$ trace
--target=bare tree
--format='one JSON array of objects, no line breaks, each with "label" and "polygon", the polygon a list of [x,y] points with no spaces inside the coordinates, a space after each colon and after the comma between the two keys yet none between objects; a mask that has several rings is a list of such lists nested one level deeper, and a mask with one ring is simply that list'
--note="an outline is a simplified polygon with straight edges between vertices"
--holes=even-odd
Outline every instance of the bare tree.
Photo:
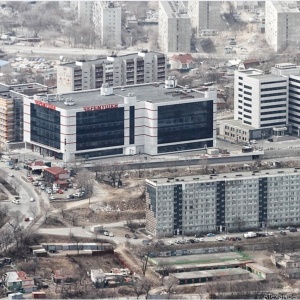
[{"label": "bare tree", "polygon": [[165,289],[169,296],[169,299],[170,297],[178,283],[178,280],[174,277],[169,277],[164,280],[164,285]]},{"label": "bare tree", "polygon": [[82,169],[79,173],[78,171],[77,177],[78,187],[82,190],[80,191],[84,191],[85,195],[89,198],[89,205],[90,203],[90,199],[93,195],[94,191],[94,186],[95,182],[94,181],[95,177],[93,173],[86,169]]},{"label": "bare tree", "polygon": [[169,274],[172,270],[172,266],[171,265],[166,263],[167,262],[160,262],[158,266],[159,266],[160,273],[161,277],[161,285],[164,285],[164,278],[167,276],[169,276]]},{"label": "bare tree", "polygon": [[148,279],[145,277],[137,279],[133,282],[133,288],[135,293],[137,297],[138,300],[141,295],[145,294],[146,296],[145,298],[147,299],[149,292],[153,285],[153,282]]},{"label": "bare tree", "polygon": [[80,241],[81,241],[80,237],[76,236],[71,232],[70,231],[69,237],[71,241],[71,242],[75,243],[77,252],[77,255],[79,255],[79,251],[80,251],[82,247],[81,248]]}]

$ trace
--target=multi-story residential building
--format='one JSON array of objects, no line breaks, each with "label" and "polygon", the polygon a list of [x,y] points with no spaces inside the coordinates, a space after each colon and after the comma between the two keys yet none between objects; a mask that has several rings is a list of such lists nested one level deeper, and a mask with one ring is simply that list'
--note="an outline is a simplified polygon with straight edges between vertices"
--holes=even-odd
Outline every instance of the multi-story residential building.
[{"label": "multi-story residential building", "polygon": [[166,52],[181,52],[186,53],[190,52],[191,28],[190,18],[187,13],[187,10],[185,6],[182,1],[159,1],[159,44],[161,51]]},{"label": "multi-story residential building", "polygon": [[24,99],[24,139],[26,146],[47,156],[54,156],[67,162],[77,157],[98,157],[118,155],[129,155],[143,153],[151,155],[196,149],[202,149],[215,146],[216,129],[215,124],[217,91],[212,87],[204,93],[187,88],[178,87],[175,78],[169,78],[165,83],[145,84],[114,88],[106,84],[99,89],[61,94],[38,95]]},{"label": "multi-story residential building", "polygon": [[288,78],[271,74],[264,74],[262,70],[248,69],[249,70],[237,71],[235,72],[234,97],[234,119],[239,120],[244,124],[249,125],[255,128],[264,128],[285,127],[288,123]]},{"label": "multi-story residential building", "polygon": [[220,15],[221,1],[200,1],[195,0],[191,1],[188,1],[188,14],[190,18],[192,28],[194,28],[198,37],[202,35],[203,31],[208,29],[219,30],[223,29],[224,23]]},{"label": "multi-story residential building", "polygon": [[115,47],[122,44],[121,37],[121,7],[118,2],[114,1],[94,1],[93,21],[95,29],[95,33],[99,36],[101,46],[109,48]]},{"label": "multi-story residential building", "polygon": [[265,8],[265,37],[268,44],[276,51],[280,51],[284,50],[287,46],[299,46],[300,34],[298,29],[300,25],[300,11],[298,7],[296,1],[266,1]]},{"label": "multi-story residential building", "polygon": [[31,96],[35,93],[42,92],[46,92],[49,90],[46,86],[38,84],[30,84],[10,85],[0,84],[0,148],[3,150],[9,150],[12,144],[19,143],[23,141],[23,99],[24,95]]},{"label": "multi-story residential building", "polygon": [[146,220],[146,229],[157,237],[170,236],[177,234],[193,234],[201,232],[241,230],[292,225],[300,225],[300,209],[299,205],[300,189],[299,183],[300,173],[298,169],[272,169],[252,172],[230,173],[207,175],[188,176],[175,178],[155,178],[146,180],[146,197],[147,201]]},{"label": "multi-story residential building", "polygon": [[[78,15],[78,19],[81,24],[86,25],[92,25],[93,23],[93,17],[94,1],[73,1],[76,2],[76,6],[72,6],[75,8],[76,7]],[[71,2],[73,2],[72,0]]]},{"label": "multi-story residential building", "polygon": [[135,53],[118,56],[114,55],[109,57],[104,57],[99,59],[87,61],[80,61],[64,64],[57,67],[57,92],[62,93],[99,88],[104,84],[108,83],[113,86],[129,85],[154,82],[163,82],[166,77],[166,57],[164,54],[156,52],[150,52],[144,50],[139,53]]}]

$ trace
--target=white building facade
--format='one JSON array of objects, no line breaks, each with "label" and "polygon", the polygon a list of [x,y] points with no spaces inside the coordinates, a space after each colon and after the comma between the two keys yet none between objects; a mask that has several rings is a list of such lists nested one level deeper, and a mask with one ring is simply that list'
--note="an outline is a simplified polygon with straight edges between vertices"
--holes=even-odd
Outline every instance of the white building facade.
[{"label": "white building facade", "polygon": [[100,46],[110,48],[122,45],[121,36],[121,18],[122,20],[121,11],[121,7],[118,2],[114,1],[95,1],[93,11],[93,21],[95,29],[95,32],[98,36],[100,40]]},{"label": "white building facade", "polygon": [[166,52],[181,52],[186,53],[190,52],[191,28],[190,18],[187,13],[187,10],[185,6],[182,1],[159,1],[159,44],[161,51]]},{"label": "white building facade", "polygon": [[298,7],[296,1],[266,1],[265,8],[265,37],[268,44],[276,51],[282,51],[289,46],[299,47],[300,35],[299,27],[300,25],[300,11]]},{"label": "white building facade", "polygon": [[234,81],[234,119],[239,120],[244,124],[249,125],[255,128],[261,128],[284,127],[288,124],[288,78],[271,74],[265,74],[260,70],[249,69],[242,71],[236,71]]},{"label": "white building facade", "polygon": [[256,172],[232,173],[226,173],[212,176],[208,175],[202,175],[173,178],[155,178],[146,180],[146,229],[157,237],[202,233],[218,231],[244,230],[292,225],[300,225],[300,208],[298,204],[300,195],[300,188],[299,184],[300,176],[299,170],[289,169],[273,169]]}]

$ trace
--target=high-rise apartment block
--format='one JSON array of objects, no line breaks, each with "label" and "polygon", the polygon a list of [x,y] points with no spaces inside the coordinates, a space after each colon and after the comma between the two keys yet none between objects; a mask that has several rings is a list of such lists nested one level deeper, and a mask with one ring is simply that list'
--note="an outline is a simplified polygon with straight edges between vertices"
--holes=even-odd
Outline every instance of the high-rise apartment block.
[{"label": "high-rise apartment block", "polygon": [[93,23],[93,10],[94,2],[92,1],[77,1],[76,4],[78,5],[74,6],[73,7],[77,10],[78,18],[78,19],[82,25],[92,25]]},{"label": "high-rise apartment block", "polygon": [[220,1],[203,1],[193,0],[188,2],[188,13],[191,21],[191,25],[196,31],[197,37],[201,36],[203,30],[211,29],[216,31],[222,29],[224,23],[220,15],[221,3]]},{"label": "high-rise apartment block", "polygon": [[166,75],[166,57],[164,54],[156,52],[150,52],[144,50],[139,53],[118,56],[114,55],[106,58],[106,57],[95,60],[87,61],[79,61],[58,66],[57,71],[57,92],[62,93],[99,88],[104,84],[108,83],[113,86],[133,85],[136,84],[156,82],[164,82]]},{"label": "high-rise apartment block", "polygon": [[121,37],[121,7],[118,2],[112,1],[95,1],[94,4],[93,21],[96,35],[100,38],[100,46],[109,48],[118,46],[122,44]]},{"label": "high-rise apartment block", "polygon": [[207,175],[188,176],[175,178],[155,178],[146,180],[146,229],[157,237],[170,236],[178,234],[196,234],[200,232],[205,233],[213,231],[242,230],[264,228],[268,226],[274,226],[300,225],[300,211],[299,202],[300,188],[299,184],[300,172],[296,169],[274,169],[255,172],[230,173]]},{"label": "high-rise apartment block", "polygon": [[296,1],[266,1],[265,8],[265,37],[268,44],[276,51],[281,51],[290,46],[299,46],[300,37],[300,33],[299,29],[300,25],[300,11],[298,7]]},{"label": "high-rise apartment block", "polygon": [[187,13],[187,10],[185,6],[182,1],[159,1],[159,44],[161,51],[166,52],[181,52],[186,53],[190,52],[191,26],[190,19]]}]

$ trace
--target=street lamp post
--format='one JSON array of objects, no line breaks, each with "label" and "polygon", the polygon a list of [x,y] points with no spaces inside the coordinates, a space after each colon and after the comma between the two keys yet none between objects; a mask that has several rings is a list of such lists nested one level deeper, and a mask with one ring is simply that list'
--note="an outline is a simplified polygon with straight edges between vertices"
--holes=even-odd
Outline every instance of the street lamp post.
[{"label": "street lamp post", "polygon": [[67,163],[66,150],[67,140],[66,142],[66,138],[65,136],[64,143],[65,146],[64,151],[64,161],[65,167],[67,170]]}]

